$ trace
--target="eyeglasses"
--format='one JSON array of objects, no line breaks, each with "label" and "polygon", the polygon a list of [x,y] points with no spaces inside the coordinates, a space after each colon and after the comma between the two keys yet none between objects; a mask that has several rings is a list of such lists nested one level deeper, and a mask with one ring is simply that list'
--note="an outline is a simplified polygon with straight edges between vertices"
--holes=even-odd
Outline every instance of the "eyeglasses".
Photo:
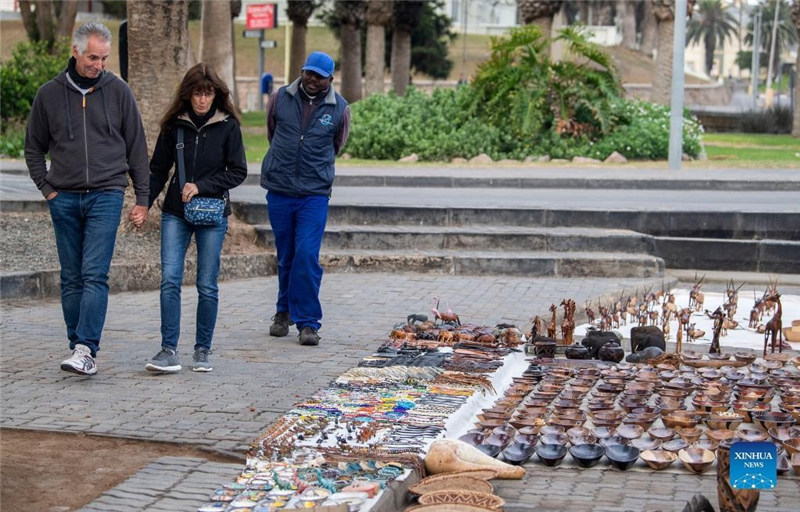
[{"label": "eyeglasses", "polygon": [[213,90],[209,91],[194,91],[192,95],[194,96],[192,97],[199,99],[203,97],[209,98],[213,98],[215,96],[215,92],[216,91]]}]

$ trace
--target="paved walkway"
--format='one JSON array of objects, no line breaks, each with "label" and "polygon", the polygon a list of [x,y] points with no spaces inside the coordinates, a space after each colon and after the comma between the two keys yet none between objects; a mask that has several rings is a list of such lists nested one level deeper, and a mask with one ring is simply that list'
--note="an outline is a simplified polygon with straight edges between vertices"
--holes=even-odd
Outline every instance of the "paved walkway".
[{"label": "paved walkway", "polygon": [[[0,389],[2,393],[1,427],[91,433],[202,445],[215,450],[243,454],[253,438],[300,399],[309,395],[373,351],[386,336],[391,326],[414,312],[427,312],[433,294],[446,299],[463,320],[487,324],[510,322],[526,328],[531,315],[544,313],[552,302],[571,297],[581,305],[584,300],[642,286],[661,286],[661,278],[642,282],[634,279],[571,279],[368,274],[327,274],[321,290],[325,316],[320,347],[299,347],[294,336],[277,340],[266,334],[276,292],[275,278],[252,279],[222,283],[219,321],[215,338],[214,371],[206,375],[184,370],[180,374],[156,376],[143,371],[144,363],[159,349],[158,292],[122,293],[111,296],[108,319],[99,357],[99,374],[93,378],[80,378],[61,372],[57,366],[67,352],[58,300],[5,305],[0,316]],[[565,468],[555,470],[529,463],[529,476],[521,482],[498,482],[498,494],[509,502],[506,510],[675,510],[695,492],[702,492],[715,502],[715,482],[711,475],[697,477],[686,474],[659,475],[601,469],[578,471]],[[90,509],[120,510],[192,510],[218,486],[233,478],[241,468],[234,465],[208,466],[185,460],[155,462],[145,475],[137,475],[100,498]],[[800,479],[782,482],[777,490],[763,493],[761,511],[789,510],[787,500],[800,498]],[[194,289],[185,287],[184,334],[181,355],[188,362],[193,331]],[[18,339],[35,340],[23,350],[13,350]],[[152,472],[168,466],[164,479],[156,479]],[[142,484],[147,478],[158,481],[158,490]],[[645,487],[658,481],[659,489]]]},{"label": "paved walkway", "polygon": [[[550,304],[569,297],[579,303],[602,296],[618,296],[622,289],[662,286],[662,279],[568,279],[364,273],[326,275],[321,289],[325,315],[320,347],[299,347],[295,335],[278,340],[267,335],[277,287],[275,277],[223,282],[220,286],[221,303],[213,356],[214,371],[208,375],[184,371],[175,375],[155,376],[144,372],[144,364],[159,348],[158,292],[131,292],[112,295],[99,360],[99,375],[85,379],[61,372],[57,365],[68,353],[59,301],[53,300],[4,304],[0,315],[0,427],[77,432],[202,445],[210,449],[242,455],[256,435],[299,400],[312,394],[380,345],[392,326],[411,313],[427,313],[433,295],[446,299],[464,321],[486,324],[509,322],[526,329],[532,316],[546,313]],[[497,493],[507,501],[506,511],[545,510],[680,510],[690,496],[699,491],[716,504],[716,486],[713,474],[695,476],[682,472],[656,474],[640,471],[554,469],[531,463],[524,481],[496,482]],[[236,475],[242,466],[209,463],[189,458],[167,458],[156,461],[88,506],[85,510],[195,510],[212,491]],[[432,166],[419,169],[404,167],[397,175],[449,176],[473,174],[484,179],[534,175],[544,178],[554,176],[593,179],[598,169],[520,169],[513,166],[456,169]],[[783,479],[776,490],[763,492],[759,511],[793,511],[800,500],[800,479]],[[798,174],[784,171],[701,171],[674,175],[677,179],[708,174],[711,180],[732,177],[792,182],[793,191]],[[707,199],[709,192],[648,193],[653,196],[631,199],[628,207],[635,209],[674,201],[692,205],[691,194]],[[192,286],[184,289],[184,333],[180,356],[189,363],[196,295]],[[547,192],[516,191],[489,195],[500,205],[537,198],[547,207],[557,201]],[[781,211],[800,211],[792,192],[761,192],[747,200],[762,195]],[[666,170],[600,169],[606,176],[663,179]],[[30,192],[24,180],[3,174],[0,191],[3,200],[14,187],[19,195]],[[409,198],[425,202],[446,200],[435,189],[404,189]],[[374,187],[360,187],[362,201],[392,202],[392,194]],[[376,176],[375,169],[343,165],[340,175]],[[798,293],[800,280],[792,276],[781,280],[783,293]],[[741,192],[732,186],[717,203],[720,210]],[[576,201],[596,200],[596,192],[564,193]],[[359,192],[343,186],[335,191],[333,200]],[[448,195],[468,203],[472,188]],[[242,196],[262,194],[256,187],[236,190]],[[720,291],[724,285],[708,283],[706,291]],[[394,167],[382,170],[385,177],[393,174]]]}]

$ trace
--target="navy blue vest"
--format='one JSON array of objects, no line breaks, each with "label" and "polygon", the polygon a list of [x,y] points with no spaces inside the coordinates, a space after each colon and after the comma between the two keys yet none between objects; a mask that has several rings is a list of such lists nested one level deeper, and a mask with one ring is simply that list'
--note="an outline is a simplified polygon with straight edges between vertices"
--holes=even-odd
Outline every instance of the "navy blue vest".
[{"label": "navy blue vest", "polygon": [[302,106],[298,80],[293,83],[280,89],[277,94],[275,112],[275,131],[268,151],[262,163],[261,178],[261,186],[269,191],[291,196],[321,195],[330,196],[335,175],[334,166],[335,159],[334,138],[341,124],[347,102],[330,87],[324,101],[319,105],[303,131],[301,129]]}]

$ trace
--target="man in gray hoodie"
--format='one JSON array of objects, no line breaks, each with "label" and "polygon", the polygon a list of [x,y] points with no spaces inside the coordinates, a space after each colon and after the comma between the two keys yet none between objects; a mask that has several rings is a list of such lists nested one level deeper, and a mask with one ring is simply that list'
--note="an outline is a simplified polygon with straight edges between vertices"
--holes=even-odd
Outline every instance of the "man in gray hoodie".
[{"label": "man in gray hoodie", "polygon": [[[47,200],[54,228],[60,266],[62,308],[72,355],[61,363],[62,370],[82,375],[93,375],[97,372],[96,357],[105,320],[108,298],[108,275],[129,174],[133,183],[136,201],[129,214],[130,220],[138,227],[146,220],[149,191],[149,169],[145,135],[134,97],[126,83],[105,70],[111,44],[111,32],[100,23],[87,23],[77,28],[73,37],[72,56],[66,70],[40,88],[34,100],[28,123],[25,144],[25,158],[32,179]],[[48,153],[50,158],[49,171],[44,158]]]}]

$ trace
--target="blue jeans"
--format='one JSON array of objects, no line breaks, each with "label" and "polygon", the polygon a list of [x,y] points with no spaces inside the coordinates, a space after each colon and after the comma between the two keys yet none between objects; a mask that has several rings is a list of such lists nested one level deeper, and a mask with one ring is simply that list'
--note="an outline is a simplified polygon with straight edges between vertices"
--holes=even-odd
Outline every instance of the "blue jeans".
[{"label": "blue jeans", "polygon": [[226,233],[228,220],[225,216],[221,225],[211,226],[195,226],[176,216],[162,211],[161,232],[161,269],[162,273],[160,294],[162,347],[177,351],[180,334],[181,304],[181,287],[183,280],[185,256],[193,233],[197,244],[197,263],[196,286],[198,293],[198,300],[196,314],[196,340],[194,349],[203,348],[210,349],[214,332],[218,310],[218,280],[222,248]]},{"label": "blue jeans", "polygon": [[95,357],[98,350],[106,316],[109,290],[108,275],[122,209],[124,193],[118,190],[97,190],[83,193],[59,192],[48,204],[54,228],[60,266],[61,300],[70,349],[74,350],[76,343],[88,346]]},{"label": "blue jeans", "polygon": [[323,270],[319,262],[319,254],[327,219],[329,198],[325,196],[292,197],[269,192],[266,197],[270,223],[274,234],[278,263],[278,277],[279,287],[276,312],[288,312],[292,321],[296,324],[298,329],[308,326],[318,330],[321,326],[322,310],[319,298],[319,293]]}]

